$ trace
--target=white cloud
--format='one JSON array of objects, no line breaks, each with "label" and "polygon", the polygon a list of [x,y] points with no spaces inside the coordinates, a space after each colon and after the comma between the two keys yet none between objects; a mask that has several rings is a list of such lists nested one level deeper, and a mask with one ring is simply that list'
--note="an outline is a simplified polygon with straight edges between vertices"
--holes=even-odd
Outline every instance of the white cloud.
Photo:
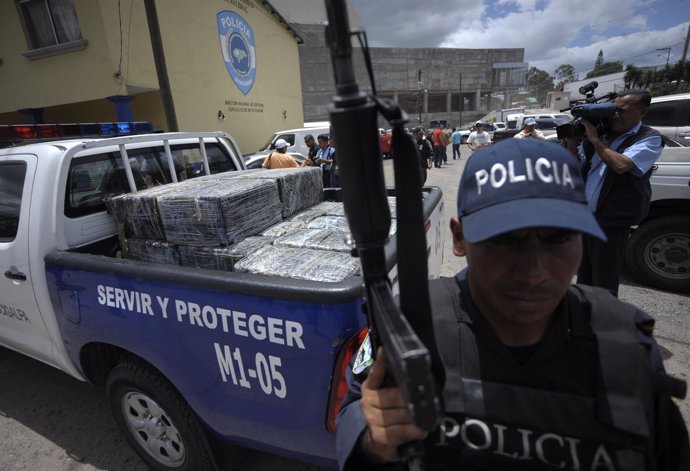
[{"label": "white cloud", "polygon": [[[599,50],[603,50],[605,61],[621,60],[624,64],[649,65],[663,64],[666,60],[653,53],[642,55],[658,48],[683,42],[685,34],[682,30],[685,23],[663,31],[651,29],[649,19],[658,14],[656,2],[648,0],[625,0],[578,3],[571,0],[496,0],[487,8],[488,3],[477,0],[458,0],[449,2],[438,0],[403,0],[393,1],[351,0],[352,5],[358,12],[367,31],[372,46],[404,47],[504,48],[525,48],[525,59],[531,65],[551,73],[561,64],[568,63],[583,75],[592,68]],[[678,60],[682,49],[682,44],[672,49],[671,60]],[[683,7],[666,4],[659,5],[666,13],[671,9],[687,9]],[[488,12],[515,10],[498,17],[487,17]],[[684,14],[679,14],[677,22],[687,22]]]}]

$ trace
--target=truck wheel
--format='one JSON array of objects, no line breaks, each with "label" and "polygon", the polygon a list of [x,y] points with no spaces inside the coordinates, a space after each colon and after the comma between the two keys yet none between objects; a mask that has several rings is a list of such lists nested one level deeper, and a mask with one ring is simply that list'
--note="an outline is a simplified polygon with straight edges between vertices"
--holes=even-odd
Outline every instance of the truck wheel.
[{"label": "truck wheel", "polygon": [[153,368],[143,362],[127,360],[117,365],[108,376],[107,389],[111,409],[118,425],[129,443],[148,466],[155,471],[177,471],[216,470],[205,434],[196,417],[184,400],[167,379]]},{"label": "truck wheel", "polygon": [[645,284],[670,291],[683,292],[690,292],[690,217],[679,216],[653,218],[645,222],[632,234],[626,254],[626,263],[633,275]]}]

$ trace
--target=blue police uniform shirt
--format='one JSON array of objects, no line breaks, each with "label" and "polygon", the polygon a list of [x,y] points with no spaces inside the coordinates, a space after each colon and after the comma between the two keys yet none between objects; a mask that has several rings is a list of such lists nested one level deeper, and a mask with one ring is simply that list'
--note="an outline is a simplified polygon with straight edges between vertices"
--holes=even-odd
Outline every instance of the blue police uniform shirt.
[{"label": "blue police uniform shirt", "polygon": [[[633,166],[631,173],[636,176],[641,177],[652,167],[658,158],[662,149],[662,139],[658,136],[649,136],[638,141],[622,151],[622,153],[633,161]],[[585,188],[589,208],[593,213],[596,212],[597,204],[599,197],[608,168],[597,152],[595,152],[592,158],[590,171],[586,177]],[[642,123],[638,122],[635,126],[609,143],[607,135],[602,136],[602,140],[606,145],[615,150],[622,144],[625,139],[639,131]],[[581,166],[584,165],[586,158],[583,147],[581,144],[578,150]]]}]

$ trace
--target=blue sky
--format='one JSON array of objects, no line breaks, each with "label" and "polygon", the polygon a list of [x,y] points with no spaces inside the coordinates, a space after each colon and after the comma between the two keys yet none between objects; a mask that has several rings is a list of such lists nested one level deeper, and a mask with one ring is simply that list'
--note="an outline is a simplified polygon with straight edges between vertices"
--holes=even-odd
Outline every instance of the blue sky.
[{"label": "blue sky", "polygon": [[[638,66],[664,66],[668,55],[670,63],[680,60],[690,18],[690,0],[596,0],[592,1],[558,0],[385,0],[350,0],[350,4],[359,14],[372,46],[403,47],[434,47],[489,48],[517,47],[525,49],[525,59],[529,64],[551,73],[561,64],[570,63],[582,77],[592,68],[598,52],[602,50],[606,61],[622,61],[624,65],[631,63]],[[656,51],[670,46],[671,50]]]}]

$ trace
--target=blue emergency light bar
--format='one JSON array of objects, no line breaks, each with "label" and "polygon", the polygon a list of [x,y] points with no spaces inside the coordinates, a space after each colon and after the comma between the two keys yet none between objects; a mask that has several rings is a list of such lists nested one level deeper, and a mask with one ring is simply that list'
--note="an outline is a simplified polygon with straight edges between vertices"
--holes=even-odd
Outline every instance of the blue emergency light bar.
[{"label": "blue emergency light bar", "polygon": [[105,122],[103,123],[78,123],[56,124],[31,124],[9,125],[0,125],[0,144],[14,144],[32,141],[94,137],[111,137],[151,133],[155,132],[152,122]]}]

